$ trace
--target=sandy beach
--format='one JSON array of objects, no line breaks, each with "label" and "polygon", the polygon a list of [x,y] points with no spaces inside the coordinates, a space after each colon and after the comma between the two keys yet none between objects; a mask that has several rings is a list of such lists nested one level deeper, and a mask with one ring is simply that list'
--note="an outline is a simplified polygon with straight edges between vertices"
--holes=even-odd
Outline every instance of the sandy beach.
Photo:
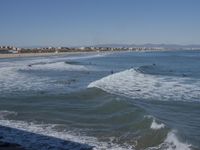
[{"label": "sandy beach", "polygon": [[[73,52],[67,52],[51,53],[17,53],[15,54],[11,53],[7,54],[1,54],[0,52],[0,59],[3,58],[1,59],[6,58],[13,58],[28,57],[38,57],[53,56],[67,55],[71,55],[84,54],[90,54],[105,53],[111,53],[111,51],[101,51],[103,52],[93,51],[90,52],[86,51],[75,51]],[[120,52],[119,50],[118,52]]]},{"label": "sandy beach", "polygon": [[66,54],[72,54],[83,53],[81,52],[65,52],[61,53],[26,53],[12,54],[0,54],[0,58],[10,58],[23,57],[27,57],[42,56],[54,56]]}]

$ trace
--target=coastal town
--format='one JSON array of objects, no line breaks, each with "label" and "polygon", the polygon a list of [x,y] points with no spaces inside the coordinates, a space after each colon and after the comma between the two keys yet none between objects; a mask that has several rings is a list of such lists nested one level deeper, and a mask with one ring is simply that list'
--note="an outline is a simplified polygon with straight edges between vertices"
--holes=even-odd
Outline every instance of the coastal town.
[{"label": "coastal town", "polygon": [[10,53],[14,54],[31,53],[53,53],[70,52],[93,52],[110,51],[138,51],[155,50],[164,50],[163,48],[159,47],[150,47],[152,48],[146,47],[92,47],[94,46],[90,47],[48,47],[30,48],[18,48],[14,46],[0,46],[0,53],[3,54],[8,54]]},{"label": "coastal town", "polygon": [[150,44],[150,46],[148,45],[143,45],[125,46],[109,46],[105,45],[99,46],[95,46],[77,47],[41,47],[27,48],[23,47],[7,46],[0,46],[0,54],[19,54],[17,55],[24,54],[36,54],[40,55],[45,54],[53,54],[69,52],[106,52],[125,51],[154,51],[173,50],[200,50],[200,46],[198,45],[176,45],[158,44]]}]

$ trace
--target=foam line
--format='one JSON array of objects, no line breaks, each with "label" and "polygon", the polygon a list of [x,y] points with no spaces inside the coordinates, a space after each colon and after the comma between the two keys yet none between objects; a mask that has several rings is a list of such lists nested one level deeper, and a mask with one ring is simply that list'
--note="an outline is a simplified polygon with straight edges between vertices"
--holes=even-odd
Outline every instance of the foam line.
[{"label": "foam line", "polygon": [[173,130],[169,132],[166,138],[163,143],[162,143],[159,145],[154,147],[150,147],[144,150],[191,150],[191,145],[186,143],[181,142],[176,135],[176,131]]},{"label": "foam line", "polygon": [[[79,133],[77,133],[70,131],[56,131],[55,128],[58,125],[48,124],[38,124],[30,123],[22,121],[4,120],[0,120],[0,134],[5,142],[10,142],[18,144],[23,146],[27,148],[34,149],[46,150],[48,146],[48,149],[74,149],[78,150],[87,149],[88,145],[90,146],[88,147],[94,147],[93,150],[100,150],[104,149],[117,150],[129,150],[133,149],[133,147],[129,145],[122,146],[111,142],[110,141],[106,142],[104,142],[98,141],[98,139],[94,137],[83,136]],[[66,141],[70,141],[74,142],[69,144],[68,142],[63,142],[63,140]],[[81,144],[74,144],[73,143],[79,143]],[[55,138],[50,138],[53,137]]]}]

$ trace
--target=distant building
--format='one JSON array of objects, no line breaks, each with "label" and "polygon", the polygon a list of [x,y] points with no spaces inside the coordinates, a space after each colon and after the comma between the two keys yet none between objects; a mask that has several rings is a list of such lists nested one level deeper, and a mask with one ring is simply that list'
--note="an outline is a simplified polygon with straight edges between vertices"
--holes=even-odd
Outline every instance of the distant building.
[{"label": "distant building", "polygon": [[83,50],[85,49],[85,47],[81,47],[78,49]]},{"label": "distant building", "polygon": [[0,46],[0,53],[16,53],[18,51],[15,49],[18,49],[12,46]]}]

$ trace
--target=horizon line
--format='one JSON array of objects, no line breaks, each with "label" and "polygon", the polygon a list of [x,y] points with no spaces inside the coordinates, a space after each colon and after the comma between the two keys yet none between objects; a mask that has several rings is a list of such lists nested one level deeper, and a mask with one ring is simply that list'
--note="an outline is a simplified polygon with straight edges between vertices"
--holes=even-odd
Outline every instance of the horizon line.
[{"label": "horizon line", "polygon": [[36,47],[87,47],[98,46],[105,45],[103,46],[108,45],[124,45],[129,46],[133,45],[137,46],[137,45],[139,46],[146,45],[150,44],[148,45],[169,45],[184,46],[200,46],[200,44],[185,44],[169,43],[151,43],[147,42],[149,43],[144,43],[140,44],[132,43],[128,44],[130,43],[108,43],[94,44],[88,45],[90,44],[84,45],[67,45],[69,46],[65,45],[66,46],[62,45],[36,45],[38,44],[32,45],[16,46],[18,44],[14,45],[16,44],[0,44],[0,46],[12,46],[21,48],[24,47],[29,47],[27,48]]}]

